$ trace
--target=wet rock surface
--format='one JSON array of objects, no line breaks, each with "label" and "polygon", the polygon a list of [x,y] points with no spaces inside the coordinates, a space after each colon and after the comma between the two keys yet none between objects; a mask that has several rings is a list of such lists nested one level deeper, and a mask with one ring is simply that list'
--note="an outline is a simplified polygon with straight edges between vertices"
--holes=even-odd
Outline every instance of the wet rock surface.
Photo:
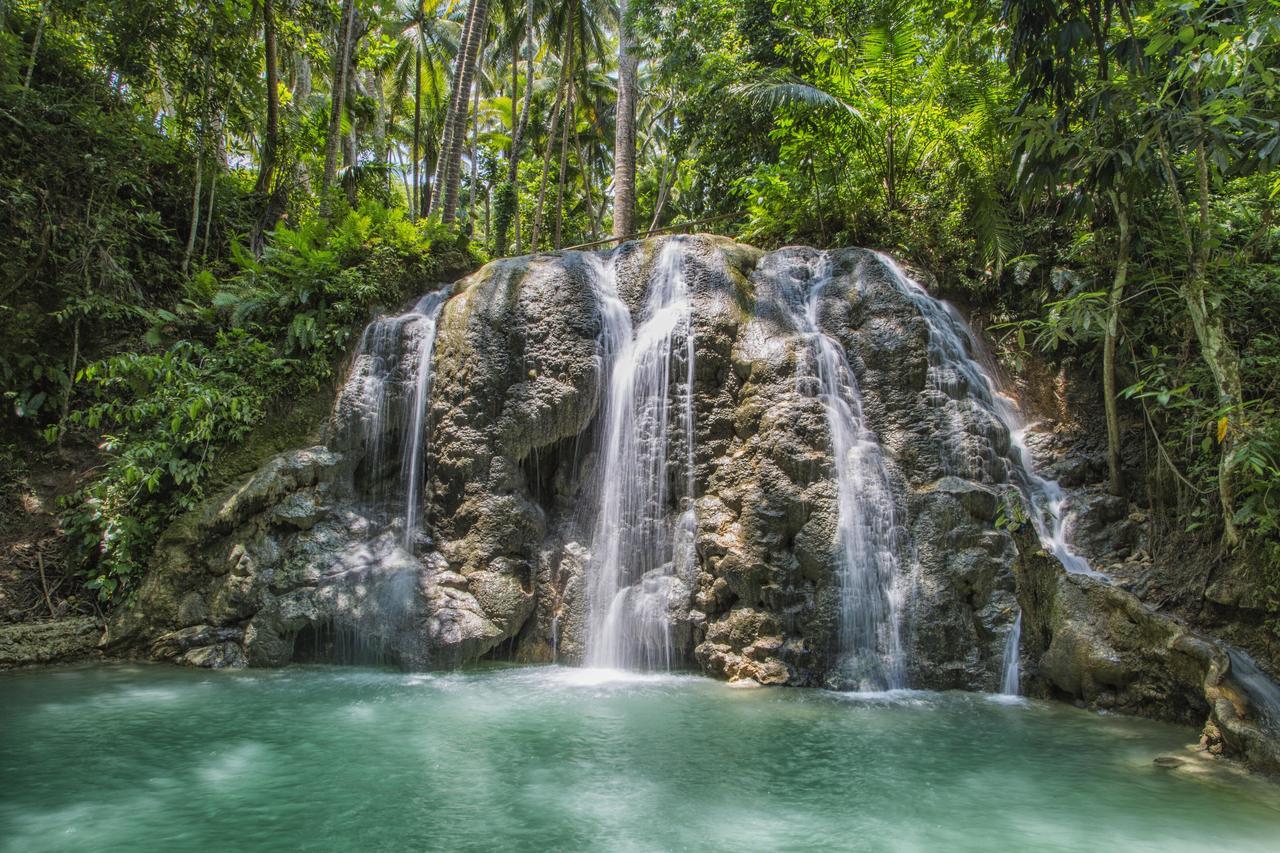
[{"label": "wet rock surface", "polygon": [[[570,252],[495,262],[457,284],[439,314],[424,421],[420,526],[408,529],[397,492],[408,426],[394,418],[375,447],[359,427],[410,396],[405,364],[380,398],[341,393],[321,445],[282,454],[165,532],[144,586],[108,627],[107,648],[199,667],[271,666],[311,659],[385,660],[413,669],[453,666],[483,657],[578,663],[586,658],[591,557],[606,376],[598,258]],[[897,575],[892,586],[906,683],[919,688],[998,690],[1003,652],[1020,607],[1024,615],[1023,658],[1032,690],[1102,708],[1199,724],[1212,717],[1232,750],[1269,760],[1266,737],[1252,738],[1246,701],[1237,699],[1222,652],[1113,584],[1065,573],[1017,520],[1020,498],[1010,476],[1010,432],[971,397],[977,391],[935,358],[926,320],[877,255],[861,249],[827,252],[830,274],[816,313],[821,331],[837,343],[859,388],[867,426],[878,443],[893,504]],[[830,428],[812,371],[813,341],[795,327],[795,302],[807,292],[818,252],[790,248],[767,254],[718,238],[694,237],[681,242],[696,352],[693,375],[693,560],[645,577],[645,606],[662,608],[675,663],[727,679],[773,684],[850,686],[858,677],[842,671],[841,580],[835,550],[839,513]],[[1071,485],[1072,535],[1095,564],[1134,589],[1151,561],[1144,516],[1096,487],[1096,450],[1074,452],[1058,434],[1032,432],[1026,442],[1042,468]],[[663,241],[624,244],[613,257],[618,296],[638,319]],[[674,530],[682,510],[674,496],[650,523]],[[683,459],[671,459],[669,477],[675,484],[689,473]],[[358,358],[352,376],[372,369]]]},{"label": "wet rock surface", "polygon": [[[527,660],[582,661],[587,623],[585,576],[590,556],[604,370],[598,265],[581,252],[497,262],[460,283],[440,314],[434,346],[425,456],[425,525],[410,540],[368,495],[386,492],[406,435],[391,419],[381,448],[361,443],[361,431],[406,395],[407,378],[388,384],[381,402],[348,390],[378,368],[359,355],[322,445],[276,456],[246,481],[174,526],[160,542],[153,571],[134,602],[112,621],[109,646],[201,666],[273,665],[350,644],[410,667],[447,666],[492,653]],[[828,684],[839,663],[839,584],[833,547],[838,512],[825,407],[806,367],[813,343],[796,328],[795,307],[811,285],[816,251],[795,248],[770,255],[714,237],[682,243],[695,343],[694,389],[695,560],[684,576],[652,577],[645,593],[664,602],[677,664],[698,666],[727,678],[796,684]],[[1009,537],[995,527],[1004,473],[978,478],[947,473],[936,437],[981,412],[941,405],[929,383],[926,326],[871,252],[830,252],[831,278],[821,301],[819,324],[843,349],[860,388],[868,422],[885,453],[905,561],[894,594],[901,597],[911,684],[933,687],[993,688],[1012,611]],[[638,320],[661,242],[622,246],[615,258],[618,294]],[[982,455],[991,424],[980,423],[958,439],[961,452]],[[684,477],[682,462],[672,460],[673,477]]]},{"label": "wet rock surface", "polygon": [[1173,617],[1156,612],[1132,594],[1104,580],[1066,572],[1026,530],[1018,533],[1014,569],[1023,616],[1022,653],[1026,664],[1024,678],[1032,695],[1071,700],[1092,709],[1126,713],[1206,728],[1206,748],[1244,759],[1249,765],[1280,774],[1280,742],[1269,726],[1269,708],[1244,677],[1239,662],[1217,641],[1200,634]]}]

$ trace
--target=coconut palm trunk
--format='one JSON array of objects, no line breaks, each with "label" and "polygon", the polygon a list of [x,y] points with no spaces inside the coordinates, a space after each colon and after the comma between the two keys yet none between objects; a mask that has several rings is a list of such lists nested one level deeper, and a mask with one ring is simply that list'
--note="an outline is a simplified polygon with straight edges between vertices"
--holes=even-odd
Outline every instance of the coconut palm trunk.
[{"label": "coconut palm trunk", "polygon": [[420,216],[422,209],[419,171],[421,155],[421,132],[422,128],[421,113],[421,51],[420,46],[415,48],[414,89],[414,107],[412,149],[411,155],[412,161],[412,190],[410,194],[410,212],[412,217],[416,218]]},{"label": "coconut palm trunk", "polygon": [[1121,449],[1122,436],[1119,418],[1115,360],[1119,328],[1119,318],[1125,292],[1131,242],[1128,212],[1128,195],[1113,191],[1110,196],[1117,221],[1118,233],[1113,280],[1108,302],[1108,312],[1105,330],[1103,357],[1104,404],[1108,438],[1108,465],[1109,487],[1112,494],[1123,495],[1124,488]]},{"label": "coconut palm trunk", "polygon": [[455,221],[461,175],[461,159],[471,87],[487,28],[488,0],[472,0],[468,10],[464,31],[464,45],[456,65],[453,93],[441,148],[437,194],[442,221],[446,223]]},{"label": "coconut palm trunk", "polygon": [[[570,74],[561,130],[560,155],[557,182],[557,194],[554,227],[553,244],[556,249],[561,248],[564,207],[568,167],[568,151],[571,125],[576,123],[574,108],[575,87],[572,75]],[[572,41],[569,53],[572,57]]]},{"label": "coconut palm trunk", "polygon": [[1219,444],[1218,488],[1223,517],[1225,543],[1234,546],[1240,542],[1240,534],[1234,519],[1234,495],[1232,462],[1243,394],[1239,356],[1228,334],[1220,311],[1212,308],[1206,294],[1209,254],[1211,201],[1208,162],[1204,131],[1200,130],[1195,148],[1197,217],[1197,227],[1189,278],[1184,288],[1184,296],[1190,318],[1200,346],[1202,356],[1214,380],[1220,409],[1217,433]]},{"label": "coconut palm trunk", "polygon": [[550,114],[550,122],[543,157],[542,169],[538,196],[530,238],[530,252],[536,252],[541,234],[545,199],[549,175],[550,162],[554,151],[556,134],[558,129],[564,92],[567,85],[568,61],[562,62],[560,78]]},{"label": "coconut palm trunk", "polygon": [[269,192],[275,176],[279,131],[279,78],[277,56],[277,44],[274,9],[274,0],[263,0],[263,33],[266,75],[266,123],[260,155],[260,164],[254,192],[261,198]]},{"label": "coconut palm trunk", "polygon": [[[521,247],[521,230],[519,210],[519,164],[523,149],[532,108],[532,96],[534,85],[534,58],[536,53],[534,43],[534,13],[533,0],[528,0],[526,7],[526,32],[527,76],[519,120],[512,139],[508,178],[512,189],[513,209],[513,226],[515,253],[520,255]],[[513,61],[513,76],[517,72]],[[513,82],[513,97],[516,89]]]},{"label": "coconut palm trunk", "polygon": [[637,59],[633,53],[627,18],[628,0],[619,0],[619,32],[617,101],[615,131],[614,198],[613,235],[616,239],[632,234],[634,228],[636,149],[635,143]]},{"label": "coconut palm trunk", "polygon": [[468,219],[474,235],[476,216],[476,197],[479,181],[479,165],[478,161],[480,124],[480,88],[479,81],[475,81],[473,97],[473,110],[472,133],[470,152],[471,167],[470,174],[470,187],[468,203]]},{"label": "coconut palm trunk", "polygon": [[274,228],[287,206],[286,182],[277,181],[280,122],[279,71],[274,0],[263,0],[263,33],[266,74],[266,119],[259,161],[259,170],[254,189],[260,208],[250,234],[250,247],[255,256],[260,256],[264,248],[266,232]]},{"label": "coconut palm trunk", "polygon": [[575,154],[578,160],[583,178],[584,201],[588,216],[588,220],[591,230],[592,242],[599,241],[599,232],[602,226],[603,210],[598,220],[592,192],[593,173],[590,160],[585,152],[580,135],[575,128],[574,138]]},{"label": "coconut palm trunk", "polygon": [[429,213],[438,206],[443,196],[442,189],[447,179],[447,158],[442,154],[450,149],[453,137],[458,133],[459,98],[466,98],[461,90],[460,83],[466,63],[466,55],[470,40],[470,33],[474,20],[474,11],[476,0],[470,0],[454,63],[449,102],[446,108],[439,149],[441,153],[437,157],[431,189],[431,196],[425,210]]}]

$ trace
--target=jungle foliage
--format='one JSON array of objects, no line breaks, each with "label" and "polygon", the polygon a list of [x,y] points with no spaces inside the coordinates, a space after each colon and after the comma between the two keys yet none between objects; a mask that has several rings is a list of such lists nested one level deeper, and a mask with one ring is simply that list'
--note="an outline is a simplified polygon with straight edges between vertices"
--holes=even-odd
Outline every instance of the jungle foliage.
[{"label": "jungle foliage", "polygon": [[107,598],[130,586],[161,526],[198,498],[219,453],[243,440],[274,402],[326,382],[370,310],[399,302],[437,275],[495,256],[558,248],[667,227],[699,226],[761,244],[869,245],[895,252],[937,276],[939,287],[993,318],[1011,364],[1034,349],[1092,372],[1103,391],[1111,489],[1146,502],[1189,540],[1251,559],[1272,600],[1280,600],[1280,240],[1280,4],[1273,0],[578,0],[15,0],[0,8],[0,331],[7,446],[92,440],[104,460],[65,513],[90,578]]}]

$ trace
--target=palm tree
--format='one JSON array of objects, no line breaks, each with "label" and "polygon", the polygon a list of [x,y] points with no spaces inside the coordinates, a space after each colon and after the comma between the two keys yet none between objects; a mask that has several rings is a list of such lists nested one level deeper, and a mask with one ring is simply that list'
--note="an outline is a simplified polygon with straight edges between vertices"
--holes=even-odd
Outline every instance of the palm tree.
[{"label": "palm tree", "polygon": [[557,203],[555,215],[554,242],[558,248],[561,238],[569,140],[569,122],[575,122],[576,92],[590,85],[588,70],[597,59],[605,55],[607,42],[605,28],[616,14],[616,8],[604,0],[572,0],[554,8],[546,27],[546,39],[552,43],[563,45],[560,78],[561,82],[552,111],[543,160],[543,169],[530,244],[535,252],[541,232],[545,197],[549,178],[551,157],[555,148],[557,129],[560,134],[560,167],[557,185]]},{"label": "palm tree", "polygon": [[424,155],[423,139],[434,139],[435,132],[424,134],[423,117],[425,76],[427,102],[435,116],[442,101],[441,84],[449,59],[457,55],[461,34],[458,22],[446,14],[442,15],[428,14],[425,0],[402,0],[397,20],[398,46],[395,62],[395,104],[399,103],[412,78],[413,100],[412,138],[410,150],[410,166],[412,178],[408,201],[411,216],[420,216],[430,206],[420,179],[420,168]]},{"label": "palm tree", "polygon": [[[503,8],[504,13],[506,45],[511,50],[511,122],[512,134],[508,152],[508,184],[510,188],[514,229],[515,251],[519,255],[521,239],[519,211],[519,165],[530,120],[535,82],[535,0],[525,0],[522,11],[523,21],[516,13],[513,0],[505,0]],[[519,76],[519,53],[522,39],[525,46],[526,74],[522,103],[517,117],[515,102],[520,91]],[[500,255],[506,252],[506,230],[500,230],[495,251]]]},{"label": "palm tree", "polygon": [[348,82],[347,76],[353,45],[355,25],[355,0],[344,0],[338,28],[334,53],[331,95],[331,103],[322,186],[321,212],[327,212],[328,192],[336,176],[341,144],[341,121]]},{"label": "palm tree", "polygon": [[461,50],[456,61],[450,106],[446,118],[437,178],[439,205],[442,221],[447,223],[455,221],[458,194],[461,176],[461,156],[472,83],[478,65],[481,49],[488,27],[488,0],[471,0],[467,13]]},{"label": "palm tree", "polygon": [[628,0],[619,0],[619,21],[618,72],[615,138],[613,236],[620,239],[632,233],[635,201],[636,155],[636,137],[635,128],[637,91],[636,82],[638,62],[633,53],[627,17]]},{"label": "palm tree", "polygon": [[[574,150],[582,183],[583,199],[592,240],[598,240],[603,229],[608,203],[603,190],[603,182],[594,176],[607,174],[611,170],[614,121],[612,113],[616,104],[616,89],[610,78],[609,69],[603,61],[597,60],[583,70],[580,83],[575,87],[578,116],[573,128]],[[595,204],[593,186],[602,185],[600,205]]]},{"label": "palm tree", "polygon": [[257,257],[262,252],[265,233],[275,226],[288,204],[284,185],[276,182],[277,161],[280,133],[279,73],[274,2],[270,0],[262,0],[264,53],[266,80],[266,119],[259,159],[259,169],[254,192],[261,201],[262,207],[251,231],[250,244],[251,250]]}]

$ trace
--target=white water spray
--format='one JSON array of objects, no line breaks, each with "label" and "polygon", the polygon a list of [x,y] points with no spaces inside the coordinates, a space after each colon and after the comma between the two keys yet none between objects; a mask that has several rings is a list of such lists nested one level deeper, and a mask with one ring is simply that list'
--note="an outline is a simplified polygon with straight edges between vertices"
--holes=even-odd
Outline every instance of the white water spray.
[{"label": "white water spray", "polygon": [[[1065,495],[1058,482],[1041,476],[1036,470],[1025,441],[1029,427],[1014,400],[1002,392],[991,371],[986,370],[975,355],[981,349],[970,327],[952,306],[929,295],[923,287],[907,275],[890,256],[876,253],[895,286],[912,300],[926,322],[929,332],[929,372],[932,388],[954,427],[943,436],[944,465],[963,476],[999,480],[1007,477],[1019,490],[1028,505],[1030,520],[1044,548],[1055,556],[1069,572],[1105,578],[1069,545],[1067,520],[1064,510]],[[1002,666],[1002,693],[1017,693],[1019,686],[1019,653],[1021,615],[1019,611],[1007,639]],[[976,441],[963,424],[970,419],[974,405],[995,420],[997,426]],[[1008,452],[998,454],[1000,428],[1009,435]]]},{"label": "white water spray", "polygon": [[[1006,474],[1019,489],[1029,505],[1031,521],[1045,549],[1054,554],[1068,571],[1102,577],[1069,545],[1063,509],[1065,497],[1059,484],[1038,474],[1024,440],[1029,428],[1013,399],[1001,392],[995,379],[973,354],[979,349],[972,331],[950,304],[930,296],[922,286],[906,275],[891,257],[876,252],[898,289],[910,298],[928,325],[930,380],[950,413],[954,413],[957,427],[942,438],[948,455],[944,461],[963,476],[999,479]],[[999,446],[998,435],[986,434],[976,449],[959,416],[961,405],[976,406],[995,419],[1009,437],[1009,450],[1002,456],[992,449]]]},{"label": "white water spray", "polygon": [[[338,408],[354,413],[356,438],[363,450],[368,477],[392,483],[378,489],[379,496],[389,505],[401,525],[401,542],[411,552],[422,520],[422,492],[428,423],[427,414],[432,382],[432,360],[439,316],[448,295],[445,290],[423,296],[412,310],[402,315],[378,318],[366,327]],[[400,438],[399,479],[386,478],[384,470],[388,465],[386,438],[398,434]]]},{"label": "white water spray", "polygon": [[1001,692],[1003,694],[1017,696],[1020,691],[1020,642],[1022,615],[1019,611],[1007,636],[1003,654]]},{"label": "white water spray", "polygon": [[840,677],[864,690],[898,688],[904,685],[898,582],[899,524],[883,450],[863,415],[861,391],[840,342],[820,328],[824,294],[833,277],[829,256],[822,252],[805,269],[812,273],[800,305],[785,304],[793,325],[808,342],[808,364],[801,367],[816,382],[829,430],[837,494],[836,552],[840,587]]},{"label": "white water spray", "polygon": [[[638,326],[633,331],[630,313],[618,296],[612,260],[602,262],[596,280],[602,315],[601,354],[607,365],[598,487],[598,505],[588,569],[589,597],[588,666],[597,667],[668,669],[675,663],[669,606],[683,594],[681,577],[692,560],[693,506],[693,421],[692,398],[694,343],[691,301],[683,269],[684,242],[675,238],[663,244],[652,275]],[[669,460],[682,441],[685,456],[683,494],[671,494]],[[669,523],[675,501],[682,511],[677,524]],[[678,368],[684,367],[683,383],[679,382]]]}]

